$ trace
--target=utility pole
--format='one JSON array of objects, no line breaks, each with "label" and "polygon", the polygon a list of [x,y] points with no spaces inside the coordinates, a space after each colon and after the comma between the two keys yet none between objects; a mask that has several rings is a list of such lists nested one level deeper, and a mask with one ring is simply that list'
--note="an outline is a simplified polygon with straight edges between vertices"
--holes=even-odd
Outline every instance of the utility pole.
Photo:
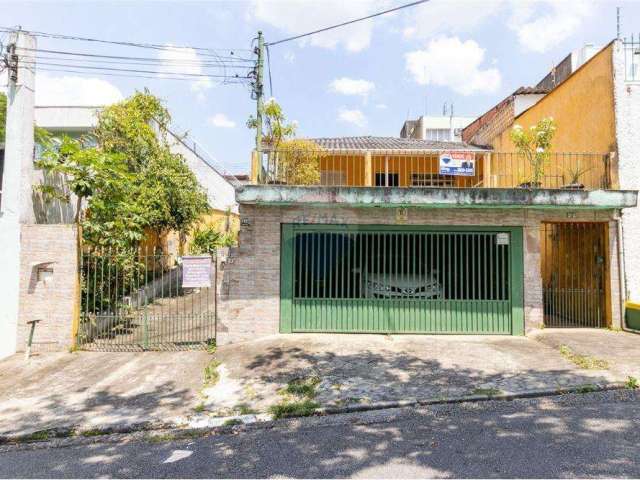
[{"label": "utility pole", "polygon": [[258,44],[256,50],[257,57],[256,80],[255,86],[256,104],[256,150],[259,164],[261,165],[262,161],[262,138],[263,116],[263,97],[264,93],[263,82],[264,54],[264,39],[261,31],[258,31]]}]

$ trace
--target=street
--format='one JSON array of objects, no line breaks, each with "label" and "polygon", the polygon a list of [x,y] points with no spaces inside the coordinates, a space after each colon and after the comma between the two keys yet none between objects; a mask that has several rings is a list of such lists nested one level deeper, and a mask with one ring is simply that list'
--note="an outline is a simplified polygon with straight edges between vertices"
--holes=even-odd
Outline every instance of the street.
[{"label": "street", "polygon": [[424,477],[640,477],[640,396],[636,391],[624,390],[615,392],[566,395],[552,398],[437,406],[428,408],[384,411],[287,421],[268,429],[251,430],[178,441],[153,441],[89,442],[58,448],[44,448],[5,446],[0,454],[0,475],[5,478],[13,477],[355,477],[401,478]]}]

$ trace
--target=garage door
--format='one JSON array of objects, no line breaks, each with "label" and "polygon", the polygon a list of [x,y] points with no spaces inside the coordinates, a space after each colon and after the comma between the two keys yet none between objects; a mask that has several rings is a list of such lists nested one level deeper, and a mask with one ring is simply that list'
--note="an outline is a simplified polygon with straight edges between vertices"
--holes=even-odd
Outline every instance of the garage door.
[{"label": "garage door", "polygon": [[281,267],[281,332],[502,334],[523,334],[523,283],[522,232],[520,228],[442,227],[427,227],[339,225],[283,225]]}]

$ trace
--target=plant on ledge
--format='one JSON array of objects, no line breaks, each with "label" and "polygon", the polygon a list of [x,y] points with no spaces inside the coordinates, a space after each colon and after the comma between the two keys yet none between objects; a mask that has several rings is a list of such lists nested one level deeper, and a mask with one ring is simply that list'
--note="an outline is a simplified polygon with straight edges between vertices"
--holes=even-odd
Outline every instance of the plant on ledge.
[{"label": "plant on ledge", "polygon": [[556,126],[552,117],[547,117],[540,120],[537,124],[532,126],[527,130],[523,129],[521,125],[515,125],[510,133],[510,137],[513,142],[518,153],[524,156],[529,165],[529,173],[520,186],[528,188],[541,188],[545,173],[545,168],[549,161],[552,144],[551,143],[556,131]]}]

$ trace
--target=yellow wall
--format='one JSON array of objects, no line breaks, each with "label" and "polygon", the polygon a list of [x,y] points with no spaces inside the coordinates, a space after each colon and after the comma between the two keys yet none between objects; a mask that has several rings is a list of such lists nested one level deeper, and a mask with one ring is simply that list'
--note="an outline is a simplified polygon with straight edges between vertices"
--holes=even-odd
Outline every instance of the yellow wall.
[{"label": "yellow wall", "polygon": [[[539,102],[516,118],[513,122],[527,129],[545,117],[553,117],[558,128],[553,143],[553,152],[578,152],[607,153],[615,150],[615,133],[613,88],[612,43],[597,54]],[[491,142],[495,151],[512,152],[514,147],[509,137],[512,125]]]}]

